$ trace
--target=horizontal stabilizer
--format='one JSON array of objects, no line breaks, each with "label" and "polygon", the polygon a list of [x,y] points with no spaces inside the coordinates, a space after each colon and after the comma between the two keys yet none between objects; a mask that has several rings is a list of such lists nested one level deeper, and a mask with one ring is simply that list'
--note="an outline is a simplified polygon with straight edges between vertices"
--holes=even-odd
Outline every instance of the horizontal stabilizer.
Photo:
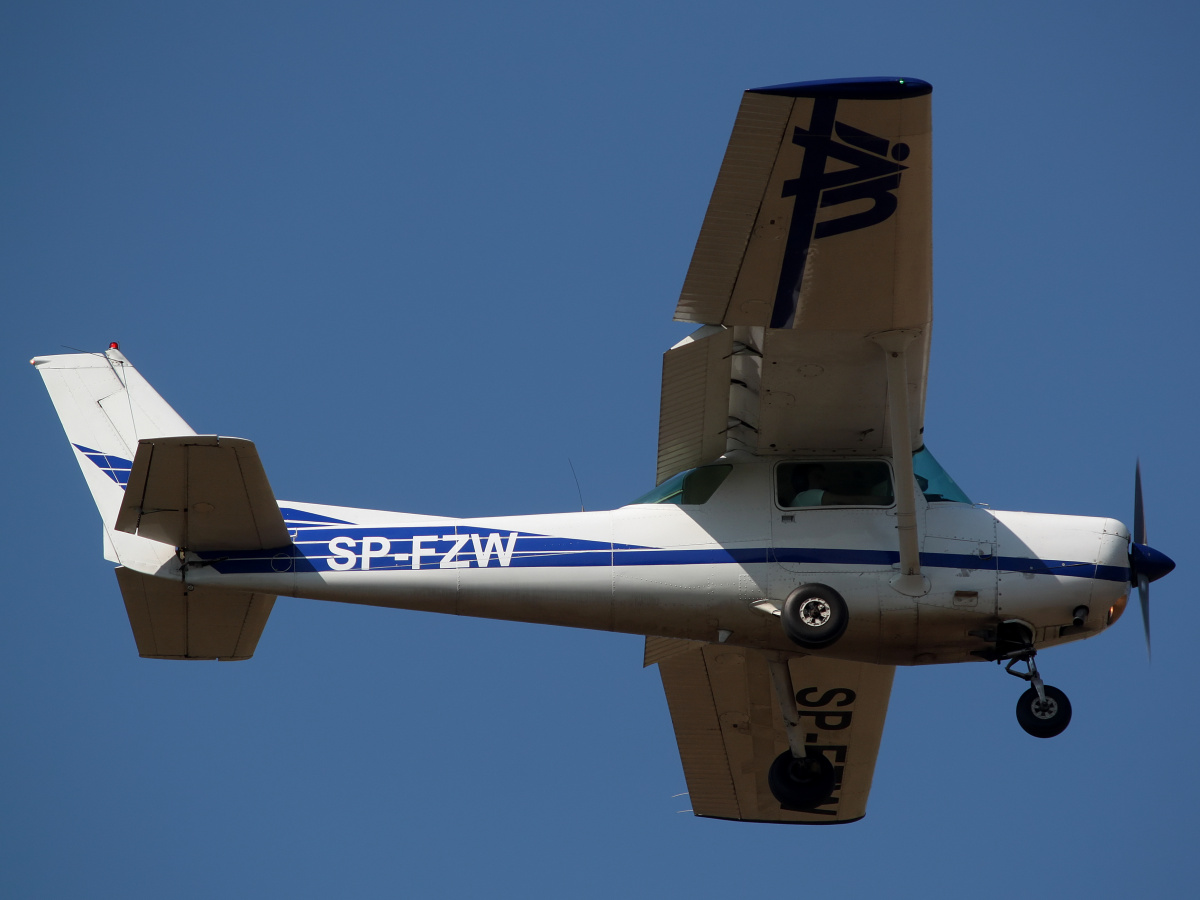
[{"label": "horizontal stabilizer", "polygon": [[116,572],[140,657],[161,659],[246,660],[253,655],[275,600],[275,595],[222,589],[198,585],[188,591],[181,581],[144,575],[120,566]]},{"label": "horizontal stabilizer", "polygon": [[253,442],[248,440],[210,435],[190,435],[144,439],[139,441],[115,527],[122,531],[190,550],[250,550],[290,545],[290,537]]}]

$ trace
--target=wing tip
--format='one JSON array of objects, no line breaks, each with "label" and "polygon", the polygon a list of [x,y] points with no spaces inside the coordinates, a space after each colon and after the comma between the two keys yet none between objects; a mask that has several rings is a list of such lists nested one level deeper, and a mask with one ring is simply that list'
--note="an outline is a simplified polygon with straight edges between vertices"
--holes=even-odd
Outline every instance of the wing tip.
[{"label": "wing tip", "polygon": [[796,97],[834,96],[850,99],[900,99],[923,96],[932,92],[932,85],[920,79],[895,76],[871,76],[865,77],[809,81],[774,85],[751,89],[747,93],[769,94]]},{"label": "wing tip", "polygon": [[762,818],[739,818],[703,813],[692,812],[696,817],[757,824],[798,825],[802,826],[813,825],[821,826],[849,824],[860,821],[865,818],[865,814],[843,819],[802,820]]}]

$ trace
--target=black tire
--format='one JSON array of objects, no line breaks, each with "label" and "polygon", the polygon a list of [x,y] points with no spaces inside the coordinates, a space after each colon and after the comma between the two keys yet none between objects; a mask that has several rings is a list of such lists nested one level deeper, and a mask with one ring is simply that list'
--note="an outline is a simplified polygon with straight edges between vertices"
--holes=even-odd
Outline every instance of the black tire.
[{"label": "black tire", "polygon": [[819,649],[830,646],[840,638],[845,631],[848,623],[848,608],[843,598],[832,588],[824,584],[812,583],[802,585],[794,590],[785,601],[781,613],[782,624],[786,635],[794,643],[807,649]]},{"label": "black tire", "polygon": [[1040,701],[1036,689],[1032,688],[1023,693],[1017,703],[1016,714],[1020,726],[1030,735],[1040,738],[1049,738],[1061,734],[1070,723],[1072,712],[1069,700],[1062,691],[1046,684],[1044,688],[1046,701]]},{"label": "black tire", "polygon": [[768,772],[768,786],[783,808],[801,811],[814,808],[828,800],[836,785],[836,778],[833,765],[824,755],[818,754],[796,759],[789,749],[780,754],[773,762]]}]

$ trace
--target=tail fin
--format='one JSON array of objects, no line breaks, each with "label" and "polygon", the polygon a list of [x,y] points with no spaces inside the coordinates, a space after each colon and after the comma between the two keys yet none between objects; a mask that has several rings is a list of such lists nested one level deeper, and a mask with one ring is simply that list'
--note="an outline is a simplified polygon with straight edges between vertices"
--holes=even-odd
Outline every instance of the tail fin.
[{"label": "tail fin", "polygon": [[127,535],[115,535],[113,530],[139,440],[150,437],[190,435],[195,433],[137,371],[114,344],[105,352],[36,357],[31,361],[42,376],[104,523],[105,537],[105,557],[115,562],[121,561],[115,541],[132,549]]},{"label": "tail fin", "polygon": [[[186,533],[187,504],[174,496],[190,487],[219,492],[227,514],[216,522],[218,538],[198,527],[201,544],[205,537],[233,546],[289,543],[288,534],[253,445],[247,441],[192,435],[196,434],[133,367],[113,343],[107,352],[37,357],[31,361],[42,376],[104,523],[105,558],[122,565],[116,572],[140,656],[170,659],[246,659],[252,656],[275,599],[274,595],[185,584],[176,554],[178,522]],[[169,515],[145,525],[147,495],[166,500],[152,511]],[[127,522],[117,527],[124,505]]]}]

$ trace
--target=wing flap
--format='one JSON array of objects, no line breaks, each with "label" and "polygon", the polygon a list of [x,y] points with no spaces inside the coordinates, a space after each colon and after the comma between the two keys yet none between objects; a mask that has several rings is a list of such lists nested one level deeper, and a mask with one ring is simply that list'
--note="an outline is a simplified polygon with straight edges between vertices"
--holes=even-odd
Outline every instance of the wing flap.
[{"label": "wing flap", "polygon": [[248,440],[210,435],[190,435],[140,440],[115,526],[119,530],[190,550],[245,550],[287,546],[291,540],[254,444]]},{"label": "wing flap", "polygon": [[789,746],[772,687],[765,651],[709,643],[668,653],[658,645],[655,650],[695,815],[749,821],[824,824],[854,821],[865,814],[895,668],[797,655],[788,660],[798,699],[798,709],[808,731],[806,746],[820,750],[833,762],[840,781],[829,802],[814,810],[801,812],[782,809],[767,785],[766,775],[771,762]]},{"label": "wing flap", "polygon": [[643,667],[647,667],[668,658],[702,646],[704,642],[652,636],[648,636],[645,642]]},{"label": "wing flap", "polygon": [[168,659],[244,660],[252,657],[274,604],[275,595],[221,589],[198,585],[188,591],[181,582],[146,575],[118,566],[116,573],[139,654],[143,658]]},{"label": "wing flap", "polygon": [[710,685],[703,649],[697,648],[658,661],[687,784],[692,810],[697,815],[731,819],[743,818],[734,785],[724,738]]},{"label": "wing flap", "polygon": [[660,412],[658,469],[656,483],[661,483],[673,475],[721,455],[726,450],[733,337],[733,331],[721,329],[710,335],[681,343],[664,355]]}]

